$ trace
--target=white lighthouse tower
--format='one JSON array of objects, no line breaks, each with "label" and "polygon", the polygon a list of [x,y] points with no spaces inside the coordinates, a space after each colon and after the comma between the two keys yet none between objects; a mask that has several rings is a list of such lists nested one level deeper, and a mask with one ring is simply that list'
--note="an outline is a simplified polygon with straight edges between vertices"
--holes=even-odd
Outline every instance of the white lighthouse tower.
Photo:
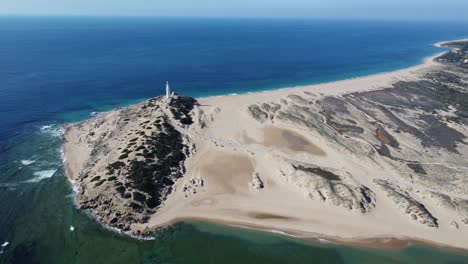
[{"label": "white lighthouse tower", "polygon": [[166,98],[170,98],[171,95],[169,82],[166,82]]}]

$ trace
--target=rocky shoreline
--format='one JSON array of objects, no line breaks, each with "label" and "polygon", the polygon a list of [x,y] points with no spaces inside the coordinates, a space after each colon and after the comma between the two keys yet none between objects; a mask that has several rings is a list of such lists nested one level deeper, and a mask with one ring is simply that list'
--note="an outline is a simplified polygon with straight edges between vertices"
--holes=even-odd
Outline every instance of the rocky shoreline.
[{"label": "rocky shoreline", "polygon": [[[193,123],[188,114],[197,102],[192,98],[177,95],[172,98],[156,97],[136,106],[119,110],[115,112],[73,125],[80,135],[79,141],[87,146],[89,154],[82,170],[75,178],[74,183],[77,188],[76,202],[81,209],[89,209],[106,225],[124,231],[130,231],[130,224],[147,222],[150,215],[154,214],[171,192],[174,182],[181,178],[185,170],[184,161],[191,151],[190,141],[176,130],[173,126],[187,126]],[[113,141],[112,147],[108,142]]]}]

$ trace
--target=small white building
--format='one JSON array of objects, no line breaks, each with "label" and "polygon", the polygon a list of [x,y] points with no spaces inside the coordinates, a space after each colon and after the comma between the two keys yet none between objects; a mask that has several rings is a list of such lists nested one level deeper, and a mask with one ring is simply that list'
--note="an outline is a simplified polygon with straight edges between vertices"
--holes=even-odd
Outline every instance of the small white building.
[{"label": "small white building", "polygon": [[466,64],[468,63],[468,59],[465,59],[463,63]]}]

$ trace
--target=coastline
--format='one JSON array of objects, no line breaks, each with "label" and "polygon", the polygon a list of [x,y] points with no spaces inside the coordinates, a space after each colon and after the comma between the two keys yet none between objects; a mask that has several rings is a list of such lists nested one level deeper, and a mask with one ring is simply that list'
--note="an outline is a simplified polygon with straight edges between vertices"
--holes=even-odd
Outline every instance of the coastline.
[{"label": "coastline", "polygon": [[[434,46],[440,48],[444,48],[444,44],[445,45],[456,42],[461,42],[468,41],[468,38],[461,38],[463,39],[459,39],[447,41],[443,41],[435,43]],[[447,48],[449,48],[448,46]]]},{"label": "coastline", "polygon": [[[415,66],[398,70],[342,80],[325,83],[310,85],[292,87],[241,94],[217,96],[199,98],[201,104],[208,105],[222,105],[232,99],[249,103],[260,101],[265,101],[276,100],[285,96],[291,93],[310,92],[336,96],[349,93],[379,90],[389,87],[394,83],[403,80],[418,80],[418,74],[434,67],[443,67],[434,60],[447,52],[442,52],[432,56],[425,58],[423,63]],[[317,233],[291,229],[281,227],[276,228],[264,226],[242,221],[238,222],[220,218],[186,217],[183,216],[170,219],[162,223],[158,220],[150,225],[152,230],[163,228],[178,222],[197,220],[239,227],[276,233],[282,232],[286,235],[296,238],[320,243],[320,239],[325,239],[333,243],[345,245],[368,247],[374,246],[383,248],[402,247],[416,243],[432,245],[439,247],[466,251],[468,248],[463,248],[456,245],[451,245],[418,238],[391,236],[371,237],[360,237],[352,236],[347,238],[345,237],[321,235]],[[64,145],[64,161],[66,173],[69,178],[72,186],[76,178],[77,172],[66,162],[67,150]],[[447,41],[434,44],[435,46],[440,47],[454,41]],[[107,112],[108,115],[113,112]]]},{"label": "coastline", "polygon": [[[414,72],[419,71],[426,68],[431,66],[435,66],[439,65],[435,60],[439,57],[448,51],[444,51],[422,58],[422,62],[415,65],[394,70],[380,72],[372,74],[348,78],[330,81],[315,83],[317,84],[309,84],[293,86],[289,86],[249,92],[233,93],[219,95],[195,97],[196,99],[203,100],[208,100],[217,98],[230,97],[268,93],[280,91],[292,91],[296,89],[306,89],[325,85],[332,86],[337,84],[344,83],[357,80],[367,80],[373,77],[386,77],[390,75],[393,77],[403,77]],[[445,48],[437,45],[442,45],[444,44],[454,42],[452,41],[444,41],[432,45],[439,48]],[[463,41],[461,40],[455,40],[458,41]]]},{"label": "coastline", "polygon": [[[165,224],[158,227],[155,232],[164,232],[165,229],[179,223],[186,223],[190,224],[199,222],[241,229],[263,232],[284,236],[308,243],[326,245],[348,246],[357,248],[378,249],[402,249],[416,245],[431,246],[442,249],[464,253],[468,253],[468,248],[460,247],[428,240],[417,239],[409,237],[397,237],[389,235],[376,236],[372,237],[354,237],[346,238],[338,236],[329,236],[318,233],[305,233],[302,231],[286,229],[277,229],[273,227],[258,225],[251,223],[239,222],[226,220],[212,219],[200,217],[188,217],[186,218],[180,218],[170,221]],[[110,230],[129,235],[129,234],[113,228],[107,228]],[[144,238],[130,235],[133,238],[145,240]]]},{"label": "coastline", "polygon": [[277,230],[263,226],[259,226],[252,224],[244,223],[226,222],[200,218],[201,219],[180,219],[170,225],[182,222],[186,222],[190,223],[195,222],[202,222],[215,224],[223,226],[227,226],[249,230],[265,232],[285,236],[310,243],[318,244],[352,246],[350,247],[363,248],[388,249],[401,249],[416,245],[435,246],[433,247],[459,252],[468,253],[468,249],[466,248],[449,245],[432,241],[414,239],[410,237],[396,237],[390,236],[368,237],[358,237],[348,238],[325,236],[321,234],[317,233],[304,234],[304,232],[292,230]]}]

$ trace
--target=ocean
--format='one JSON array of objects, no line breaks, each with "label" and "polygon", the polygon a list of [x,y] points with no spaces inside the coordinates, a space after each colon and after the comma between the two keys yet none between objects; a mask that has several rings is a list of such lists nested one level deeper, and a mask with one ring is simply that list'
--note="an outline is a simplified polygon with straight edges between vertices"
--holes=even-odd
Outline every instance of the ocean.
[{"label": "ocean", "polygon": [[422,245],[414,245],[401,249],[368,249],[322,243],[312,243],[276,234],[196,222],[183,222],[155,235],[154,240],[137,240],[102,227],[90,216],[73,206],[73,191],[64,174],[61,153],[63,124],[87,119],[98,113],[163,94],[165,82],[169,81],[176,92],[197,97],[213,96],[269,90],[300,85],[327,82],[395,70],[419,64],[426,57],[442,51],[431,44],[440,41],[468,37],[468,24],[452,22],[335,21],[298,19],[172,18],[125,17],[5,17],[0,18],[0,263],[468,263],[468,253]]}]

